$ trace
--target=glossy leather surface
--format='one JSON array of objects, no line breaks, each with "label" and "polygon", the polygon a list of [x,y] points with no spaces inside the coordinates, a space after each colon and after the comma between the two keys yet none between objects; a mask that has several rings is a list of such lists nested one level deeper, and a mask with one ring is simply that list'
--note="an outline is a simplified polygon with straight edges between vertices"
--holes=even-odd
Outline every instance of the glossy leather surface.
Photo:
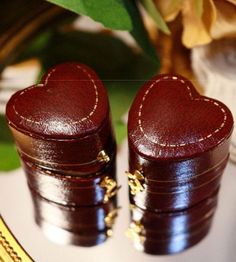
[{"label": "glossy leather surface", "polygon": [[209,197],[214,192],[219,188],[223,170],[217,174],[215,178],[204,184],[197,187],[191,188],[191,185],[186,185],[184,186],[173,190],[177,190],[173,192],[168,192],[164,189],[156,188],[152,188],[152,192],[149,188],[145,188],[144,191],[138,193],[134,196],[130,194],[130,202],[136,205],[141,208],[151,211],[156,212],[170,212],[187,209],[187,208],[191,207]]},{"label": "glossy leather surface", "polygon": [[220,185],[222,175],[228,160],[228,157],[219,166],[214,169],[207,172],[200,176],[197,176],[188,182],[184,181],[180,183],[166,183],[146,180],[143,183],[144,190],[135,194],[135,195],[130,194],[130,201],[137,206],[150,211],[165,212],[169,211],[182,210],[191,207],[212,195]]},{"label": "glossy leather surface", "polygon": [[110,117],[110,112],[107,94],[105,88],[93,70],[84,65],[76,63],[67,63],[56,66],[48,71],[39,85],[30,87],[18,92],[12,96],[7,105],[6,113],[7,119],[15,140],[19,152],[21,156],[30,161],[53,170],[64,170],[68,173],[84,174],[89,173],[96,172],[103,167],[105,163],[97,160],[99,152],[104,150],[109,158],[115,149],[115,142]]},{"label": "glossy leather surface", "polygon": [[129,144],[136,153],[147,159],[168,161],[167,160],[174,161],[184,159],[192,158],[215,148],[230,137],[233,127],[233,120],[231,112],[225,105],[218,101],[208,98],[199,95],[193,86],[190,81],[179,75],[160,75],[155,77],[148,82],[141,88],[136,97],[129,112],[128,129]]},{"label": "glossy leather surface", "polygon": [[[222,103],[206,97],[199,95],[190,81],[179,75],[158,75],[148,82],[141,88],[134,101],[129,112],[128,127],[129,157],[129,172],[134,175],[136,171],[139,171],[143,177],[141,180],[142,188],[135,193],[130,190],[130,199],[131,203],[150,211],[163,212],[167,212],[186,209],[209,197],[220,185],[222,175],[228,159],[230,138],[233,128],[233,120],[232,115],[228,108]],[[138,183],[130,181],[134,184]]]},{"label": "glossy leather surface", "polygon": [[92,173],[86,176],[71,176],[46,170],[37,166],[32,163],[28,162],[22,162],[22,164],[26,174],[29,188],[38,194],[42,197],[50,201],[60,204],[73,207],[78,206],[88,206],[102,204],[104,200],[106,193],[106,188],[100,186],[106,177],[110,178],[116,181],[116,167],[115,156],[111,162],[109,166],[104,169],[100,170],[100,173]]},{"label": "glossy leather surface", "polygon": [[[20,157],[26,161],[33,162],[39,166],[52,170],[62,172],[69,175],[86,175],[94,172],[98,172],[109,163],[104,162],[97,160],[98,153],[104,150],[111,160],[113,158],[116,152],[116,146],[112,132],[107,132],[107,128],[103,128],[94,136],[89,136],[79,140],[57,140],[49,141],[30,137],[13,129],[12,130]],[[99,137],[100,141],[98,144],[95,137]],[[110,126],[110,122],[108,122],[108,126]]]},{"label": "glossy leather surface", "polygon": [[214,179],[221,175],[228,161],[228,157],[227,157],[220,163],[213,168],[208,169],[204,172],[197,174],[194,175],[185,179],[180,180],[180,179],[176,181],[176,180],[165,181],[161,180],[154,180],[145,178],[145,184],[147,188],[159,189],[166,192],[172,192],[177,191],[181,189],[190,190],[208,183],[209,182]]},{"label": "glossy leather surface", "polygon": [[11,98],[7,107],[7,117],[11,125],[25,133],[32,136],[54,139],[65,139],[80,138],[91,133],[95,133],[104,121],[109,113],[109,105],[106,91],[101,81],[93,70],[84,65],[76,63],[67,63],[58,65],[48,71],[42,79],[39,85],[32,86],[16,93]]},{"label": "glossy leather surface", "polygon": [[205,174],[207,172],[216,168],[221,164],[228,158],[229,152],[229,141],[225,141],[214,149],[202,154],[197,157],[191,159],[189,158],[184,160],[176,161],[157,161],[144,158],[134,151],[130,145],[129,148],[129,166],[131,174],[136,170],[140,170],[148,181],[157,181],[165,183],[172,183],[176,185],[179,183],[186,181],[186,182]]}]

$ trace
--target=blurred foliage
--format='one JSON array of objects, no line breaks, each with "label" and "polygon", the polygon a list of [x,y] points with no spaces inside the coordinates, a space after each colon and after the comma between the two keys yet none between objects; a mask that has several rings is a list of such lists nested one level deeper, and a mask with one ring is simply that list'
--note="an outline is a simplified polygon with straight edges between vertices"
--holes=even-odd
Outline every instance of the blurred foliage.
[{"label": "blurred foliage", "polygon": [[47,0],[47,1],[74,12],[78,14],[89,16],[96,21],[101,23],[105,26],[112,29],[125,30],[132,30],[132,22],[129,14],[125,7],[124,2],[127,0],[98,0],[100,1],[92,0],[75,0],[77,1],[71,0]]},{"label": "blurred foliage", "polygon": [[30,46],[25,49],[18,58],[19,61],[36,57],[42,62],[43,69],[47,69],[56,64],[68,61],[78,61],[90,65],[99,75],[102,79],[138,79],[147,78],[159,69],[159,60],[154,61],[144,54],[138,54],[128,46],[124,42],[108,33],[91,33],[79,31],[63,32],[54,31],[44,33],[33,41]]},{"label": "blurred foliage", "polygon": [[149,14],[152,18],[153,20],[156,24],[158,28],[162,31],[167,34],[170,34],[170,31],[168,27],[154,3],[153,0],[141,0],[141,2],[144,7]]},{"label": "blurred foliage", "polygon": [[[156,60],[157,58],[156,54],[155,49],[151,43],[145,27],[143,23],[142,17],[138,8],[135,0],[98,0],[100,1],[92,0],[46,0],[81,15],[86,15],[90,17],[96,21],[100,22],[106,27],[111,29],[120,30],[124,30],[129,31],[134,38],[138,44],[143,50],[151,59]],[[165,24],[164,20],[162,22],[157,24],[162,28]]]},{"label": "blurred foliage", "polygon": [[159,60],[158,59],[156,55],[156,51],[154,47],[150,42],[150,40],[146,29],[143,22],[142,17],[138,8],[135,0],[126,0],[125,3],[126,7],[130,14],[132,20],[133,26],[132,30],[130,32],[132,36],[133,36],[137,43],[143,50],[146,55],[151,59],[155,61]]},{"label": "blurred foliage", "polygon": [[13,141],[5,119],[3,115],[0,115],[0,135],[1,133],[0,140],[0,160],[1,158],[0,165],[0,170],[4,171],[8,171],[16,168],[20,166],[19,158],[15,148],[14,142]]},{"label": "blurred foliage", "polygon": [[123,119],[128,110],[129,107],[136,93],[138,88],[139,88],[140,82],[117,81],[116,82],[112,82],[106,83],[105,81],[106,88],[107,86],[109,96],[112,114],[112,117],[116,135],[117,143],[120,144],[127,135],[127,128],[126,124]]}]

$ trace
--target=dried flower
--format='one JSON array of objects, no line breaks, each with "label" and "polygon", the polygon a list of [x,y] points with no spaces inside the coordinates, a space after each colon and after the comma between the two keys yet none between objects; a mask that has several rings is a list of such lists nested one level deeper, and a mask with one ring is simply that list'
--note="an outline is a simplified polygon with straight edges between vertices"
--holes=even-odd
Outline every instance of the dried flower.
[{"label": "dried flower", "polygon": [[173,21],[177,16],[180,12],[182,14],[183,28],[182,41],[185,46],[190,48],[197,45],[206,44],[212,41],[212,39],[217,39],[223,37],[236,35],[236,0],[164,0],[154,0],[157,8],[160,12],[166,22]]}]

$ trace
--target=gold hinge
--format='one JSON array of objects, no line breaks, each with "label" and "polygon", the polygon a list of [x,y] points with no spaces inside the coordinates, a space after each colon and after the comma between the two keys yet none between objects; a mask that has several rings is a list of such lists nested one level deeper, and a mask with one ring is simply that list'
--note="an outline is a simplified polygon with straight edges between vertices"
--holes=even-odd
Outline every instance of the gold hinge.
[{"label": "gold hinge", "polygon": [[130,225],[128,230],[126,232],[126,236],[132,240],[132,241],[136,242],[143,243],[145,239],[145,237],[140,234],[143,232],[144,228],[140,221],[132,221]]},{"label": "gold hinge", "polygon": [[97,156],[97,160],[100,162],[103,162],[108,163],[110,161],[110,157],[108,156],[104,150],[103,150],[99,152]]},{"label": "gold hinge", "polygon": [[110,227],[109,229],[107,229],[106,233],[107,237],[112,237],[113,233],[113,231]]},{"label": "gold hinge", "polygon": [[115,219],[117,218],[118,214],[118,209],[120,208],[117,208],[109,212],[105,218],[104,219],[105,223],[108,228],[112,228],[115,223]]},{"label": "gold hinge", "polygon": [[104,222],[105,222],[107,228],[108,228],[106,233],[108,237],[111,237],[113,235],[113,231],[112,228],[115,223],[115,219],[116,219],[118,215],[118,210],[121,208],[119,207],[109,212],[107,216],[104,218]]},{"label": "gold hinge", "polygon": [[130,189],[130,193],[133,195],[135,195],[140,192],[144,191],[144,187],[143,184],[145,179],[141,172],[137,170],[135,170],[134,174],[130,173],[131,172],[126,172],[127,175],[129,180],[128,184],[129,184]]},{"label": "gold hinge", "polygon": [[104,201],[102,202],[107,203],[109,200],[110,199],[117,194],[117,191],[121,188],[117,186],[117,182],[113,179],[107,176],[101,181],[100,186],[104,188],[106,192],[105,191],[104,197]]}]

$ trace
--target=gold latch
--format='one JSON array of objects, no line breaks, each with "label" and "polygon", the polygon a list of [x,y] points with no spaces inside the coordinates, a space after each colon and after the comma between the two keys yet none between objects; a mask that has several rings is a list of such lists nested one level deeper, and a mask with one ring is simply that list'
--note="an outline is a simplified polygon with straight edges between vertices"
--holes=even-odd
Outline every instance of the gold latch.
[{"label": "gold latch", "polygon": [[101,181],[100,186],[104,188],[106,191],[104,195],[104,203],[107,203],[109,200],[111,198],[116,195],[116,194],[120,187],[117,186],[117,182],[113,179],[107,176]]},{"label": "gold latch", "polygon": [[108,156],[104,150],[103,150],[99,152],[97,156],[97,160],[100,162],[103,162],[108,163],[110,161],[110,157]]},{"label": "gold latch", "polygon": [[130,225],[128,230],[126,232],[126,236],[132,240],[132,241],[136,242],[143,243],[145,239],[145,237],[141,235],[144,229],[144,228],[140,221],[132,221]]},{"label": "gold latch", "polygon": [[136,170],[135,170],[134,174],[130,173],[131,172],[126,172],[127,175],[129,180],[128,184],[129,184],[131,194],[134,195],[135,195],[140,192],[144,191],[144,187],[143,184],[145,179],[144,178],[144,177],[140,171]]},{"label": "gold latch", "polygon": [[115,222],[116,217],[117,219],[118,213],[118,208],[117,208],[113,210],[108,213],[108,214],[104,219],[105,223],[108,228],[112,228]]},{"label": "gold latch", "polygon": [[107,216],[104,218],[104,222],[105,222],[107,228],[107,232],[106,233],[108,237],[111,237],[113,235],[113,231],[112,228],[115,223],[115,219],[117,218],[118,214],[118,209],[120,208],[117,208],[109,212]]}]

